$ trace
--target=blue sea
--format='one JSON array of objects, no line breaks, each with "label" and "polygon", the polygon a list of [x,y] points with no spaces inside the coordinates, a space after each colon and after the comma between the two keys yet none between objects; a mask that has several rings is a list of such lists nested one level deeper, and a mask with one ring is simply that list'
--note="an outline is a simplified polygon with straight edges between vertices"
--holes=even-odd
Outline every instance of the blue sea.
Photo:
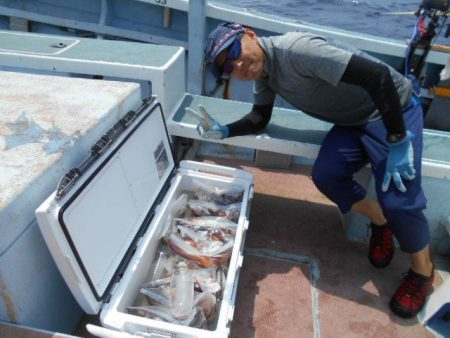
[{"label": "blue sea", "polygon": [[[385,37],[404,40],[412,36],[415,24],[417,19],[415,15],[407,13],[415,11],[423,1],[392,0],[394,1],[384,0],[274,0],[270,1],[266,0],[215,0],[221,2],[238,7],[253,9],[257,11],[275,15],[283,16],[303,22],[329,26],[342,29]],[[436,41],[437,43],[449,45],[450,38],[444,38],[445,27]]]}]

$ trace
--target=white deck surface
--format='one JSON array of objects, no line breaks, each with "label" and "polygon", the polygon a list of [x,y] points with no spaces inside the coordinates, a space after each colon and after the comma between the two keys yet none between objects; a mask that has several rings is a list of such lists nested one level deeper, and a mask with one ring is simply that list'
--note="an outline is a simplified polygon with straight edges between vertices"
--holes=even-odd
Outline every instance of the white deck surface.
[{"label": "white deck surface", "polygon": [[54,190],[59,179],[68,169],[79,164],[88,154],[90,146],[125,113],[139,105],[140,101],[140,89],[138,84],[132,83],[27,74],[21,73],[0,72],[0,240],[0,254],[4,252],[34,219],[35,208]]}]

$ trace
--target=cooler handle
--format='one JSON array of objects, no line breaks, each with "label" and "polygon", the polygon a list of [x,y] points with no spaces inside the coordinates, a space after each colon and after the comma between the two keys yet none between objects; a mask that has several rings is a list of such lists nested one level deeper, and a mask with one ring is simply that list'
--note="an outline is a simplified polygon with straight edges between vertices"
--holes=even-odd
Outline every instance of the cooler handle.
[{"label": "cooler handle", "polygon": [[106,328],[91,324],[87,324],[85,328],[89,331],[88,332],[95,336],[102,338],[136,338],[136,336],[127,333],[122,331],[117,331],[111,330]]},{"label": "cooler handle", "polygon": [[176,337],[176,333],[168,333],[166,334],[156,329],[154,333],[142,332],[137,332],[136,335],[131,334],[121,331],[117,331],[91,324],[87,324],[86,327],[89,332],[93,335],[102,338],[159,338],[171,338]]},{"label": "cooler handle", "polygon": [[248,217],[245,221],[243,227],[245,232],[246,231],[247,231],[249,227],[249,221]]},{"label": "cooler handle", "polygon": [[180,161],[180,168],[190,170],[202,171],[207,173],[211,173],[219,175],[237,178],[240,178],[248,180],[253,180],[253,175],[250,173],[241,169],[218,165],[201,162],[186,160]]},{"label": "cooler handle", "polygon": [[[235,309],[235,301],[237,293],[238,285],[238,283],[234,283],[232,293],[230,299],[233,305],[233,306],[229,308],[227,315],[228,322],[230,322],[233,320]],[[239,279],[240,272],[243,262],[243,258],[244,258],[242,254],[239,255],[237,262],[237,269],[235,275],[235,279]]]},{"label": "cooler handle", "polygon": [[169,333],[165,334],[156,330],[154,330],[158,332],[138,332],[134,335],[126,332],[120,331],[111,330],[103,327],[91,324],[86,324],[86,328],[89,332],[95,336],[102,338],[172,338],[176,337],[176,333]]}]

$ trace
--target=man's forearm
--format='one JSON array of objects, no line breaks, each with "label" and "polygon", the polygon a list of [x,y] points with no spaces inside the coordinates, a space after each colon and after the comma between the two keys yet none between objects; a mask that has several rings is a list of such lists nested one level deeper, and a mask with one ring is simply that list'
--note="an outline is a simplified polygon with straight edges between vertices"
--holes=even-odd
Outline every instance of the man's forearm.
[{"label": "man's forearm", "polygon": [[388,67],[380,63],[375,62],[357,55],[353,55],[342,77],[342,81],[348,83],[358,85],[364,88],[370,95],[381,115],[385,126],[387,130],[387,141],[392,142],[400,140],[406,135],[406,129],[404,123],[401,104],[399,96],[389,71]]},{"label": "man's forearm", "polygon": [[254,105],[250,113],[246,115],[238,121],[228,124],[227,126],[229,130],[229,137],[245,135],[255,133],[262,129],[267,125],[270,120],[272,112],[273,107],[273,103],[266,105]]}]

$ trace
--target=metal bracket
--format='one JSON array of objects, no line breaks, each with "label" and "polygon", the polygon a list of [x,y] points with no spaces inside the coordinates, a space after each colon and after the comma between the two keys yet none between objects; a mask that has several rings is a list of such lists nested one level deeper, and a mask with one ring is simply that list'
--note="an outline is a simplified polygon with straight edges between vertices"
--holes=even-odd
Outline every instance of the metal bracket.
[{"label": "metal bracket", "polygon": [[155,98],[154,96],[148,98],[144,98],[141,105],[137,111],[130,111],[122,118],[99,139],[91,148],[89,157],[82,162],[79,167],[72,168],[66,173],[63,176],[58,183],[55,200],[58,200],[68,192],[85,172],[92,166],[96,159],[100,157],[119,137],[125,129],[129,127],[143,111],[144,111],[154,102]]},{"label": "metal bracket", "polygon": [[113,141],[109,135],[105,134],[91,147],[91,155],[97,157],[106,151],[110,146],[112,142]]},{"label": "metal bracket", "polygon": [[128,127],[137,117],[138,116],[135,111],[130,110],[122,119],[125,126]]},{"label": "metal bracket", "polygon": [[61,178],[57,186],[56,199],[58,199],[62,197],[76,182],[80,177],[81,175],[80,171],[76,168],[72,168]]}]

